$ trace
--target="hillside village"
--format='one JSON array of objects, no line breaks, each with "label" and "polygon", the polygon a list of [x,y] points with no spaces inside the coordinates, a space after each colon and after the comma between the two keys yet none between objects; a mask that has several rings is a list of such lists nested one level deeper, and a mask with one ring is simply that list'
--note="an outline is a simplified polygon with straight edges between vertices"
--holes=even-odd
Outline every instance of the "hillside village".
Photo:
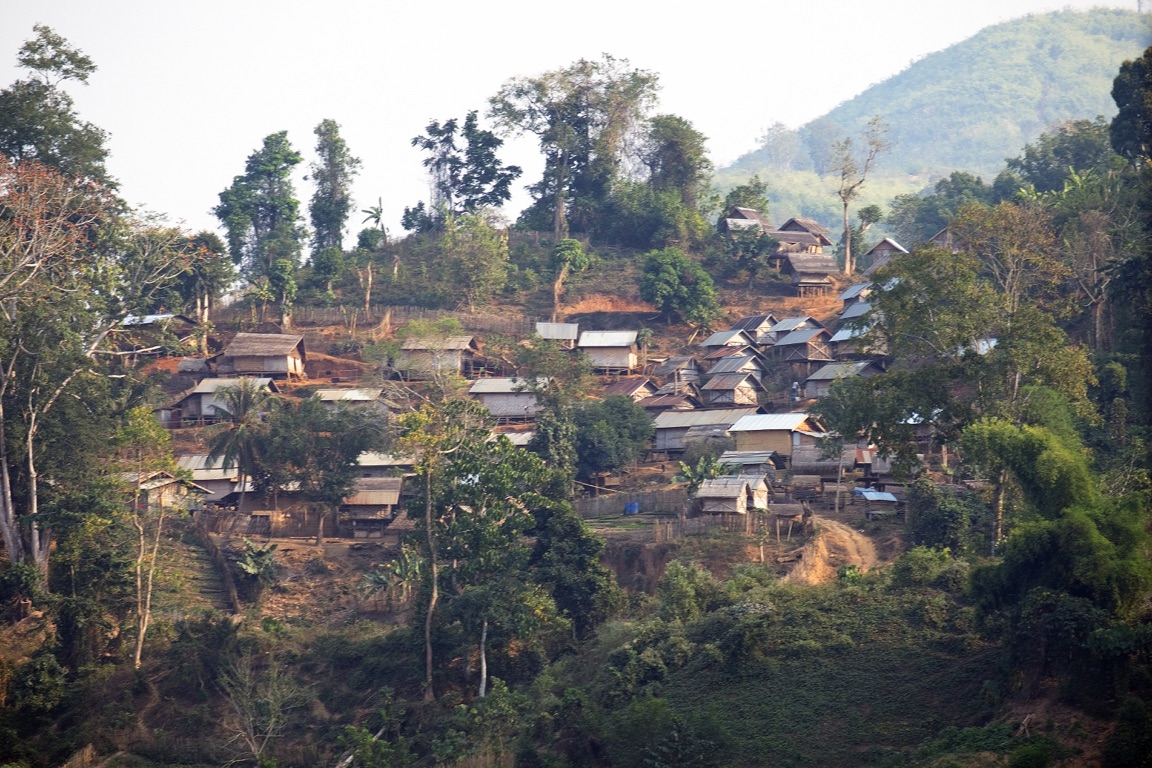
[{"label": "hillside village", "polygon": [[[792,217],[777,230],[759,211],[735,206],[724,220],[726,231],[764,233],[780,242],[770,261],[799,300],[835,297],[836,314],[819,320],[809,315],[785,317],[766,312],[740,318],[729,328],[689,339],[664,334],[658,344],[679,354],[663,357],[637,343],[640,329],[582,330],[579,322],[535,322],[535,334],[517,344],[552,344],[583,360],[598,382],[589,397],[627,397],[652,418],[652,437],[629,471],[601,475],[585,489],[589,496],[618,495],[631,512],[667,511],[666,499],[649,511],[643,492],[678,486],[670,472],[636,475],[640,467],[675,466],[689,444],[712,441],[732,448],[717,453],[721,465],[741,480],[722,502],[711,501],[723,479],[707,479],[684,503],[692,514],[745,514],[754,508],[795,507],[795,481],[835,489],[840,482],[847,503],[855,490],[893,484],[889,463],[867,444],[852,446],[845,462],[820,447],[829,436],[817,417],[806,412],[837,380],[883,372],[887,355],[861,344],[868,324],[868,296],[875,288],[867,279],[838,290],[844,279],[830,253],[828,231],[814,221]],[[405,409],[394,382],[418,388],[430,381],[459,376],[468,395],[481,403],[492,419],[491,432],[525,448],[533,439],[539,383],[504,359],[484,355],[484,334],[405,338],[396,357],[379,366],[330,358],[310,362],[304,335],[288,333],[219,333],[219,350],[205,357],[181,357],[175,366],[177,386],[189,385],[154,413],[181,445],[203,444],[202,431],[231,418],[221,390],[235,387],[242,378],[282,398],[313,397],[329,408],[371,409],[383,421]],[[214,530],[250,536],[283,537],[315,536],[317,525],[288,487],[271,494],[254,494],[236,464],[225,466],[223,457],[177,450],[177,465],[190,471]],[[370,452],[361,455],[356,489],[341,504],[339,516],[322,522],[326,537],[380,538],[403,512],[404,477],[412,478],[414,458]],[[128,321],[137,334],[153,324],[185,336],[195,322],[186,317],[160,315]],[[864,256],[873,265],[863,278],[905,249],[886,237]],[[636,313],[626,313],[622,321],[603,313],[599,323],[607,327],[629,322]],[[753,488],[771,489],[771,498],[753,493]],[[925,453],[933,436],[922,432]],[[158,369],[174,368],[163,360],[153,364]],[[881,497],[896,504],[899,498],[889,493]]]},{"label": "hillside village", "polygon": [[[1152,768],[1152,230],[1146,214],[1152,195],[1152,47],[1111,74],[1115,118],[1076,116],[1049,125],[991,180],[953,169],[879,204],[861,196],[879,160],[903,162],[881,115],[831,136],[805,129],[813,173],[822,203],[774,207],[769,190],[793,177],[753,175],[717,190],[703,135],[683,116],[656,113],[659,75],[609,55],[506,81],[481,111],[430,123],[409,144],[424,156],[430,195],[403,210],[403,236],[389,230],[383,199],[363,210],[353,246],[351,182],[360,166],[331,118],[319,123],[306,220],[293,183],[303,159],[284,130],[267,135],[212,208],[223,235],[170,225],[125,203],[106,167],[105,133],[78,118],[62,82],[84,83],[96,65],[49,27],[38,23],[16,58],[28,75],[0,92],[0,768],[161,768],[221,765],[360,768],[752,768],[765,765],[897,768]],[[497,156],[511,135],[537,138],[544,169],[515,223],[500,214],[523,170]],[[1122,40],[1119,12],[1089,14],[1095,36]]]}]

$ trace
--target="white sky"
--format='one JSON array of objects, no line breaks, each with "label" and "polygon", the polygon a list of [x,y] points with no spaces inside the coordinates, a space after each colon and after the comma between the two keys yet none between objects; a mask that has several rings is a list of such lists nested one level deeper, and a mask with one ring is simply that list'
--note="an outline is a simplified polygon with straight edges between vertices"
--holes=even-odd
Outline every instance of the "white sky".
[{"label": "white sky", "polygon": [[[312,130],[325,117],[337,120],[351,149],[364,162],[355,187],[357,210],[382,200],[395,234],[403,207],[428,197],[420,153],[408,143],[432,119],[444,120],[486,107],[486,101],[507,78],[538,73],[606,52],[661,75],[661,111],[683,115],[708,137],[713,161],[719,166],[754,148],[758,136],[775,120],[796,127],[901,70],[920,57],[970,37],[984,27],[1030,13],[1105,5],[1132,8],[1137,4],[1083,0],[973,0],[945,3],[916,0],[817,0],[714,5],[630,0],[586,0],[576,3],[446,0],[436,4],[350,0],[0,0],[0,84],[16,80],[15,53],[37,23],[46,23],[92,58],[99,68],[86,87],[71,87],[80,115],[111,133],[109,169],[127,200],[195,229],[218,228],[210,210],[266,134],[287,129],[294,147],[311,163],[315,141]],[[537,180],[540,166],[534,142],[525,139],[504,148],[502,159],[526,167],[508,215],[526,204],[523,185]],[[305,207],[312,189],[300,180],[296,191]],[[361,227],[361,215],[353,215],[350,236]]]}]

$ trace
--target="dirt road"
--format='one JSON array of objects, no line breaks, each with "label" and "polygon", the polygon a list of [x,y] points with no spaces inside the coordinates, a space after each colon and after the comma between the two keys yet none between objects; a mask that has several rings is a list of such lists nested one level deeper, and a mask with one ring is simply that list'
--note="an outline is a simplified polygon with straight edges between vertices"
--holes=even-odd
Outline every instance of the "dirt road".
[{"label": "dirt road", "polygon": [[819,584],[834,581],[841,566],[852,565],[863,571],[872,570],[879,562],[875,546],[870,538],[846,524],[822,517],[814,517],[813,521],[820,534],[805,546],[800,560],[792,570],[784,576],[783,581],[808,584]]}]

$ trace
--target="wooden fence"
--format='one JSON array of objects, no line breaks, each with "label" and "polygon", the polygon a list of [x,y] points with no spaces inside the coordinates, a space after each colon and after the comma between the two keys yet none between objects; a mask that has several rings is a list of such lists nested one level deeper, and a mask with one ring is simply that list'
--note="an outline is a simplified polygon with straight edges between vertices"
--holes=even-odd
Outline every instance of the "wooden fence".
[{"label": "wooden fence", "polygon": [[574,507],[580,516],[586,518],[604,517],[624,514],[628,503],[636,503],[638,513],[672,514],[677,516],[684,511],[687,500],[687,493],[682,489],[675,490],[634,493],[622,493],[577,500]]},{"label": "wooden fence", "polygon": [[731,515],[706,515],[689,518],[675,517],[653,520],[654,539],[656,543],[666,543],[682,539],[687,536],[702,535],[718,530],[749,535],[761,532],[763,523],[756,515],[742,514]]}]

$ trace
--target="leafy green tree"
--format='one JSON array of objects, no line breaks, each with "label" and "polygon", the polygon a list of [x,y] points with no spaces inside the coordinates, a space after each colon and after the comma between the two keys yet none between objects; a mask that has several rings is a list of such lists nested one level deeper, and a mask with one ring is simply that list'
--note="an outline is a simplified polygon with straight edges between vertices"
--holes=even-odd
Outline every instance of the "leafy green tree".
[{"label": "leafy green tree", "polygon": [[949,176],[937,182],[932,194],[921,193],[899,195],[893,199],[887,219],[887,225],[897,240],[908,246],[918,245],[947,227],[961,207],[972,204],[993,204],[999,201],[994,189],[977,176],[961,171],[953,171]]},{"label": "leafy green tree", "polygon": [[444,271],[443,277],[462,294],[473,312],[477,303],[483,303],[504,287],[508,264],[508,245],[506,235],[495,228],[483,212],[447,217],[437,241],[437,248],[441,256],[441,264]]},{"label": "leafy green tree", "polygon": [[290,310],[296,287],[294,275],[299,262],[303,230],[300,224],[299,205],[291,180],[292,171],[302,160],[302,156],[290,147],[286,130],[266,136],[261,147],[248,157],[244,175],[235,177],[231,185],[221,193],[214,213],[226,229],[229,252],[234,262],[240,266],[242,276],[258,289],[262,286],[269,290],[280,305],[283,320],[290,321]]},{"label": "leafy green tree", "polygon": [[342,249],[344,233],[348,217],[352,211],[351,186],[362,162],[351,154],[340,132],[340,125],[333,120],[325,119],[313,129],[317,139],[316,150],[319,160],[311,165],[311,178],[315,185],[315,190],[310,203],[309,214],[313,230],[313,258],[326,249]]},{"label": "leafy green tree", "polygon": [[768,186],[758,175],[753,175],[748,181],[731,189],[724,198],[720,214],[720,219],[717,223],[718,228],[734,206],[754,209],[768,217],[770,204],[767,198]]},{"label": "leafy green tree", "polygon": [[276,409],[267,420],[266,429],[258,439],[260,443],[258,461],[262,467],[258,485],[266,492],[295,487],[304,502],[318,509],[317,544],[322,543],[325,516],[335,516],[343,499],[352,492],[359,469],[358,458],[362,453],[385,448],[385,426],[374,411],[357,408],[330,409],[314,398],[308,398],[295,405]]},{"label": "leafy green tree", "polygon": [[1033,143],[1026,145],[1021,156],[1008,159],[1007,168],[1040,193],[1060,191],[1071,172],[1081,174],[1088,171],[1105,172],[1116,165],[1117,158],[1111,149],[1109,135],[1109,123],[1100,115],[1094,120],[1070,120],[1045,132]]},{"label": "leafy green tree", "polygon": [[674,191],[678,193],[683,204],[687,209],[694,211],[698,209],[708,185],[713,168],[705,147],[706,137],[694,128],[690,122],[676,115],[664,114],[655,116],[648,121],[648,130],[640,151],[641,161],[648,170],[648,183],[657,191]]},{"label": "leafy green tree", "polygon": [[186,310],[190,307],[193,316],[202,324],[210,322],[211,308],[235,280],[236,272],[225,247],[218,235],[209,231],[202,231],[188,238],[187,246],[191,252],[188,269],[181,273],[176,279],[173,291],[178,298],[179,306]]},{"label": "leafy green tree", "polygon": [[0,92],[0,154],[18,160],[33,160],[58,169],[66,175],[91,179],[108,185],[110,181],[105,168],[107,133],[92,124],[81,120],[75,112],[72,97],[59,86],[64,82],[85,83],[96,68],[91,59],[46,25],[36,24],[34,28],[35,36],[23,44],[17,56],[19,65],[29,72],[29,78],[15,82]]},{"label": "leafy green tree", "polygon": [[670,317],[676,315],[686,322],[695,325],[705,325],[720,313],[712,279],[700,265],[674,247],[646,253],[642,266],[642,275],[639,287],[641,297]]},{"label": "leafy green tree", "polygon": [[673,477],[673,481],[686,483],[687,490],[689,495],[694,495],[701,486],[705,480],[713,479],[732,472],[735,466],[720,462],[716,456],[706,455],[701,457],[693,464],[683,461],[679,462],[680,471]]},{"label": "leafy green tree", "polygon": [[1152,155],[1152,47],[1148,47],[1139,58],[1123,63],[1113,85],[1111,93],[1119,111],[1110,124],[1111,143],[1115,152],[1131,160]]},{"label": "leafy green tree", "polygon": [[891,144],[886,137],[887,125],[876,115],[868,123],[861,141],[863,147],[858,150],[852,137],[846,137],[833,144],[831,171],[838,179],[837,195],[842,205],[843,221],[844,273],[851,276],[855,271],[855,260],[851,247],[851,231],[849,217],[849,208],[852,201],[856,199],[880,155],[890,151]]},{"label": "leafy green tree", "polygon": [[616,472],[637,460],[654,432],[654,425],[650,415],[627,396],[613,395],[601,401],[589,401],[575,408],[573,418],[576,428],[577,477],[587,481],[600,474]]},{"label": "leafy green tree", "polygon": [[630,68],[628,61],[605,55],[599,60],[580,59],[567,67],[532,77],[515,78],[506,82],[489,102],[489,113],[501,131],[511,134],[531,133],[538,137],[546,161],[543,179],[531,188],[537,202],[522,217],[522,223],[550,221],[556,242],[568,237],[570,218],[579,230],[586,230],[617,179],[625,151],[657,93],[657,76],[649,71]]},{"label": "leafy green tree", "polygon": [[501,164],[496,153],[504,142],[492,132],[479,127],[478,112],[472,109],[461,126],[455,117],[444,122],[432,121],[425,129],[425,134],[413,138],[411,144],[429,153],[423,162],[432,177],[432,201],[426,210],[422,200],[415,208],[405,208],[403,220],[404,229],[423,231],[438,229],[444,216],[478,212],[482,209],[499,207],[511,197],[511,185],[523,172],[518,166]]}]

